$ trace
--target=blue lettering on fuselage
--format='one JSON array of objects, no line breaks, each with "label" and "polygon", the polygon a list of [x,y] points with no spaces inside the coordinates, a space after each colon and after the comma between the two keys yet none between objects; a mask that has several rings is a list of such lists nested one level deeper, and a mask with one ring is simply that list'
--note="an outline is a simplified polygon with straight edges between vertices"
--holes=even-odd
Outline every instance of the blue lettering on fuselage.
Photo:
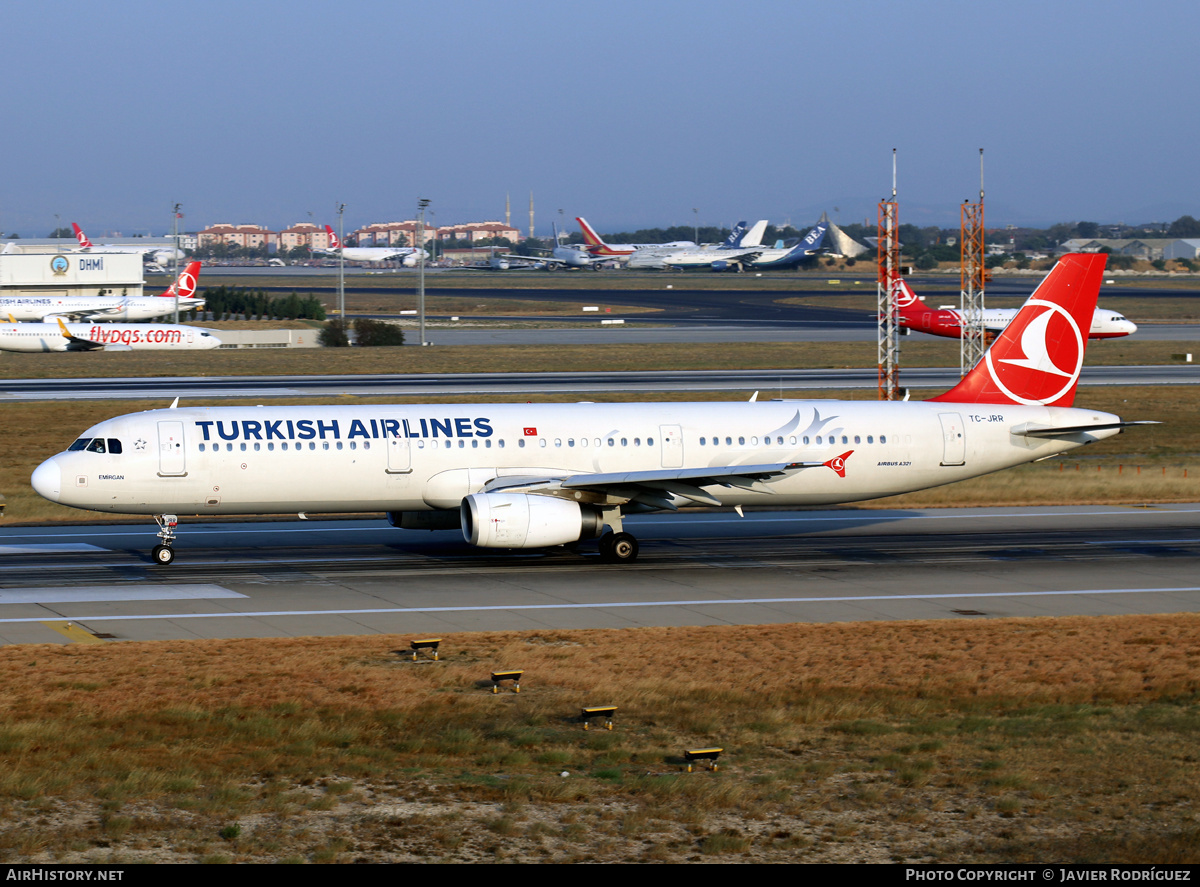
[{"label": "blue lettering on fuselage", "polygon": [[[329,420],[318,419],[280,420],[202,420],[194,423],[201,433],[202,441],[225,440],[310,440],[315,438],[335,440],[343,440],[343,426],[337,419]],[[346,429],[345,439],[391,437],[423,438],[452,437],[465,438],[487,438],[495,434],[489,417],[430,417],[415,419],[352,419]]]}]

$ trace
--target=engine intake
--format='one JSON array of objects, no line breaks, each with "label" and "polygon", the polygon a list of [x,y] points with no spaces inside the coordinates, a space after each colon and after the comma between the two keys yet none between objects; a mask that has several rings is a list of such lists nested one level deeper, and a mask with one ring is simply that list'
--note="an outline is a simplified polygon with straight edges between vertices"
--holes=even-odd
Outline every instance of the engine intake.
[{"label": "engine intake", "polygon": [[473,545],[492,548],[532,548],[566,544],[586,538],[597,538],[604,528],[599,512],[573,501],[553,497],[513,493],[478,493],[463,498],[461,508],[461,524],[464,540]]}]

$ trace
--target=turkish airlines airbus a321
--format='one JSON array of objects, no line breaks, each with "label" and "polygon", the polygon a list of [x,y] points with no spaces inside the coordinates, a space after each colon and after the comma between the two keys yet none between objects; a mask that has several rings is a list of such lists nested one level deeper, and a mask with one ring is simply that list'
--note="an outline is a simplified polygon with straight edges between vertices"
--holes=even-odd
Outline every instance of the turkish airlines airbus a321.
[{"label": "turkish airlines airbus a321", "polygon": [[[898,303],[901,324],[910,329],[941,337],[960,338],[964,315],[960,310],[951,308],[932,309],[918,297],[905,280],[898,281]],[[1123,337],[1136,332],[1138,326],[1120,314],[1111,310],[1095,308],[1085,334],[1091,339]],[[1005,328],[1017,314],[1018,309],[985,309],[982,313],[982,324],[986,333],[995,334]]]},{"label": "turkish airlines airbus a321", "polygon": [[924,402],[803,401],[691,403],[288,406],[171,408],[121,416],[95,425],[33,472],[32,485],[41,496],[64,505],[105,512],[154,515],[161,529],[153,557],[160,565],[172,562],[177,514],[261,514],[291,512],[384,512],[399,529],[460,529],[468,543],[486,548],[533,549],[597,538],[603,560],[630,563],[638,554],[638,541],[621,525],[624,514],[694,506],[825,505],[877,498],[946,484],[1052,456],[1115,435],[1128,423],[1109,413],[1072,407],[1105,260],[1102,254],[1065,255],[974,369],[952,391]]}]

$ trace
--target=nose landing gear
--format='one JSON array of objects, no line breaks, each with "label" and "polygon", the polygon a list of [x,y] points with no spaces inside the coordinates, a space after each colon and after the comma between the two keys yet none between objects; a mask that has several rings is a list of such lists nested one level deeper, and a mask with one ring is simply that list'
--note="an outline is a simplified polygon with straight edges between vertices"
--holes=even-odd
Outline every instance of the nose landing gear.
[{"label": "nose landing gear", "polygon": [[162,541],[152,549],[152,557],[155,563],[164,566],[169,565],[176,559],[172,546],[177,537],[174,531],[178,524],[178,519],[177,515],[161,514],[154,516],[159,529],[157,535]]}]

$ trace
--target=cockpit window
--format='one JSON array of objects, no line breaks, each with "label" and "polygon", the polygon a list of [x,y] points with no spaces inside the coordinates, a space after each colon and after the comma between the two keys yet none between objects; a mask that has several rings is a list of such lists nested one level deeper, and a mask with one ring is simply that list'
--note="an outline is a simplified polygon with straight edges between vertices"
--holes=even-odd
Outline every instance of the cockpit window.
[{"label": "cockpit window", "polygon": [[91,443],[92,439],[88,438],[80,438],[73,443],[68,449],[68,451],[77,451],[84,450]]},{"label": "cockpit window", "polygon": [[86,451],[102,454],[106,452],[105,440],[102,438],[97,438],[92,440],[90,444],[86,447]]},{"label": "cockpit window", "polygon": [[119,439],[107,439],[108,448],[109,454],[122,454],[122,446]]}]

